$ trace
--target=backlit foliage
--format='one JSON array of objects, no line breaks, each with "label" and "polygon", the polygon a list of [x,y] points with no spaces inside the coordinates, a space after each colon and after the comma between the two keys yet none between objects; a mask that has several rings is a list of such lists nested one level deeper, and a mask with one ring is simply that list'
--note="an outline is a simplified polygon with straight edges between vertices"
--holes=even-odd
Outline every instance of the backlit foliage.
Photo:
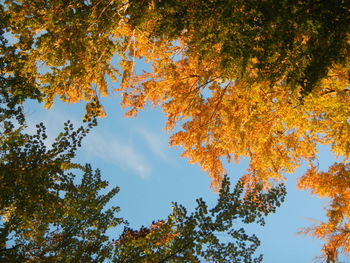
[{"label": "backlit foliage", "polygon": [[[10,75],[16,73],[27,76],[39,90],[45,94],[46,107],[50,107],[55,97],[59,96],[65,102],[72,103],[84,100],[91,103],[86,107],[88,115],[104,116],[104,111],[98,101],[98,95],[106,96],[108,93],[106,79],[107,72],[114,77],[113,67],[109,64],[116,49],[115,43],[111,36],[111,30],[118,25],[119,16],[120,1],[74,1],[29,1],[5,1],[6,9],[1,4],[1,18],[4,22],[6,30],[11,33],[15,41],[10,48],[4,50],[8,60],[6,73]],[[16,53],[20,58],[11,59]],[[16,72],[19,66],[23,72]],[[21,90],[15,90],[18,94]]]},{"label": "backlit foliage", "polygon": [[323,248],[324,254],[327,258],[327,262],[335,262],[336,259],[339,252],[346,253],[350,253],[350,181],[350,164],[336,163],[331,166],[327,172],[318,172],[315,167],[310,168],[304,176],[300,179],[298,187],[304,189],[311,190],[311,193],[320,197],[327,197],[332,201],[327,209],[327,215],[329,221],[313,227],[305,229],[305,232],[315,237],[325,239],[326,243]]}]

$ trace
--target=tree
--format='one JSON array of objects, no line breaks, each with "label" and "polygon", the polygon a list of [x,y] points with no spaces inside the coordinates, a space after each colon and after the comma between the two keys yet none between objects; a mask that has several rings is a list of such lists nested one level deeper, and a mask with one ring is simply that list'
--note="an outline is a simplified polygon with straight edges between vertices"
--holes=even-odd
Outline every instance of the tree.
[{"label": "tree", "polygon": [[149,228],[143,227],[137,231],[127,227],[115,243],[116,262],[202,262],[203,260],[211,262],[262,262],[262,255],[254,258],[254,254],[260,243],[259,239],[254,235],[248,235],[243,228],[237,227],[243,224],[254,223],[264,225],[264,217],[275,210],[283,201],[286,193],[284,185],[280,185],[266,193],[262,192],[261,184],[244,196],[244,185],[242,181],[238,182],[232,191],[228,177],[224,177],[217,204],[211,210],[202,199],[197,199],[197,206],[194,212],[188,214],[185,208],[177,203],[173,203],[173,211],[166,220],[161,220],[152,223]]},{"label": "tree", "polygon": [[[60,133],[51,147],[46,146],[45,126],[41,123],[37,127],[36,135],[29,135],[24,132],[25,124],[21,106],[16,103],[16,98],[6,92],[6,86],[2,85],[1,89],[2,93],[0,99],[0,118],[1,122],[0,141],[0,261],[5,262],[101,262],[111,257],[113,246],[105,232],[110,228],[124,222],[119,218],[114,217],[119,207],[104,208],[110,199],[120,190],[116,187],[106,193],[100,194],[108,185],[107,181],[102,181],[99,170],[93,171],[90,165],[80,165],[72,162],[76,150],[80,145],[82,139],[96,123],[90,122],[87,128],[81,128],[74,130],[72,124],[66,122],[64,132]],[[77,171],[77,175],[72,174],[72,170]]]},{"label": "tree", "polygon": [[[47,147],[45,127],[41,122],[37,127],[36,134],[30,135],[25,132],[26,125],[23,110],[23,103],[27,97],[41,101],[42,94],[36,87],[35,80],[29,73],[21,69],[26,60],[26,55],[19,53],[9,45],[4,36],[4,30],[2,26],[0,37],[0,49],[7,55],[0,57],[0,180],[0,258],[1,262],[102,262],[112,256],[112,243],[105,234],[108,229],[124,222],[119,218],[114,217],[119,207],[104,208],[110,199],[120,190],[116,187],[104,194],[99,193],[108,186],[107,182],[102,180],[99,170],[93,171],[90,165],[82,165],[76,164],[72,161],[75,156],[75,152],[90,129],[96,125],[96,121],[90,120],[87,126],[74,130],[73,125],[68,122],[51,147]],[[13,66],[13,61],[19,63],[10,74],[5,71]],[[77,176],[71,172],[77,172]]]},{"label": "tree", "polygon": [[[121,82],[118,89],[123,95],[122,106],[130,108],[128,115],[134,115],[148,103],[162,107],[168,118],[167,127],[170,131],[180,124],[170,141],[171,145],[178,145],[184,148],[183,156],[200,165],[212,178],[214,187],[219,186],[225,172],[222,163],[224,159],[237,161],[248,156],[251,165],[243,179],[246,185],[254,185],[262,182],[267,188],[295,171],[302,161],[307,161],[311,168],[316,165],[317,144],[331,145],[333,153],[347,166],[350,152],[350,128],[349,117],[350,83],[349,34],[350,30],[349,1],[343,0],[321,1],[262,1],[176,0],[156,1],[99,1],[13,1],[7,0],[1,6],[2,27],[18,41],[3,49],[2,56],[7,60],[4,72],[9,76],[17,75],[28,80],[35,89],[39,91],[49,107],[56,95],[66,102],[88,101],[87,111],[89,115],[105,115],[97,95],[107,95],[108,89],[106,83],[107,76]],[[134,69],[138,60],[150,62],[152,70],[140,73]],[[112,65],[112,57],[115,52],[119,55],[119,65]],[[17,86],[12,93],[29,94]],[[344,213],[342,219],[346,221],[349,217]],[[315,185],[310,183],[308,189],[314,189]]]},{"label": "tree", "polygon": [[[258,182],[263,182],[267,186],[284,179],[285,175],[293,173],[302,161],[307,161],[312,171],[317,163],[317,144],[329,144],[342,163],[334,166],[348,167],[350,150],[350,111],[349,44],[350,28],[349,3],[341,1],[316,2],[312,1],[131,1],[126,12],[130,15],[125,27],[130,29],[130,48],[125,60],[132,64],[135,58],[145,58],[152,62],[152,71],[137,75],[127,68],[127,83],[120,88],[124,93],[123,106],[131,107],[130,114],[134,115],[149,102],[162,107],[168,118],[167,128],[171,130],[181,122],[181,129],[172,136],[169,144],[182,146],[185,150],[183,155],[206,170],[213,179],[213,186],[219,185],[224,171],[222,164],[223,159],[239,161],[243,157],[250,158],[250,166],[244,178],[246,184],[254,186]],[[346,190],[348,186],[345,180],[348,168],[341,168],[342,172],[334,173],[332,169],[321,178],[330,177],[340,187],[331,187],[326,194],[321,190],[329,186],[329,182],[306,172],[300,182],[300,188],[309,189],[315,194],[331,198],[332,202],[327,214],[329,221],[312,228],[309,233],[326,241],[323,251],[328,261],[336,260],[338,252],[349,253],[349,234],[348,194]]]},{"label": "tree", "polygon": [[[132,64],[135,57],[144,57],[152,62],[152,71],[140,75],[126,74],[128,82],[120,87],[124,94],[123,105],[132,109],[128,112],[133,115],[148,102],[162,106],[168,118],[167,128],[172,130],[177,123],[182,123],[181,129],[172,136],[170,144],[182,146],[185,150],[183,155],[210,173],[214,186],[218,185],[224,173],[222,159],[239,161],[243,156],[250,159],[249,171],[244,177],[246,184],[251,185],[261,182],[268,186],[275,181],[283,180],[286,174],[293,173],[302,161],[308,161],[311,170],[317,163],[317,144],[330,144],[334,153],[342,160],[344,167],[348,166],[350,147],[350,118],[349,37],[349,5],[342,1],[318,2],[262,1],[131,1],[127,11],[130,16],[125,27],[130,29],[129,57],[124,58]],[[337,213],[328,213],[329,221],[313,228],[316,237],[325,239],[324,252],[328,258],[335,257],[337,250],[348,253],[349,216],[347,210],[349,200],[336,188],[330,188],[328,196],[333,200],[329,210],[334,211],[334,204],[339,202],[338,195],[343,196],[341,204],[345,209],[336,209]],[[324,180],[315,180],[308,171],[300,183],[303,189],[309,189],[314,193],[328,185]],[[330,174],[331,178],[338,177],[339,185],[346,188],[347,184],[339,174]]]}]

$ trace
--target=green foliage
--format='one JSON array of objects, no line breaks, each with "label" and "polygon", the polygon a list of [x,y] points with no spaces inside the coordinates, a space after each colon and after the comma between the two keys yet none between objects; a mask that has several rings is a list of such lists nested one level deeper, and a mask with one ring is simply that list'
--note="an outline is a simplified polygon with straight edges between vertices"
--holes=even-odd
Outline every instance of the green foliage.
[{"label": "green foliage", "polygon": [[[12,34],[7,34],[11,32],[8,27],[10,16],[6,14],[4,6],[0,4],[0,76],[1,92],[4,100],[6,96],[6,92],[11,92],[13,96],[12,103],[18,103],[22,102],[27,98],[35,99],[40,101],[43,95],[39,90],[39,87],[33,71],[37,68],[31,66],[27,52],[23,52],[14,44],[16,40]],[[2,89],[6,86],[6,91]]]},{"label": "green foliage", "polygon": [[184,206],[173,203],[173,211],[168,217],[166,221],[153,222],[150,228],[143,227],[139,230],[134,230],[130,228],[125,228],[123,233],[115,243],[116,257],[116,262],[201,262],[205,260],[211,262],[262,262],[262,254],[254,259],[254,254],[261,241],[255,235],[248,235],[244,229],[236,226],[255,222],[264,226],[264,217],[275,210],[283,201],[286,193],[285,187],[281,185],[264,194],[260,186],[243,195],[244,186],[240,180],[231,191],[229,179],[225,177],[222,182],[220,193],[217,203],[213,208],[209,209],[207,205],[202,199],[198,199],[195,211],[189,214]]},{"label": "green foliage", "polygon": [[90,102],[95,108],[100,107],[99,111],[95,109],[92,114],[98,115],[102,111],[102,107],[96,103],[97,98],[96,85],[103,95],[107,95],[107,86],[104,74],[111,72],[110,61],[115,51],[115,43],[112,36],[112,29],[117,26],[120,17],[118,13],[121,3],[120,1],[39,1],[25,0],[23,1],[5,1],[0,4],[0,11],[1,29],[10,34],[12,42],[0,51],[6,62],[6,67],[3,71],[9,76],[14,76],[15,81],[25,80],[31,87],[18,85],[11,91],[15,94],[21,94],[30,97],[33,90],[41,94],[48,107],[52,104],[56,96],[67,102],[76,102],[82,100]]},{"label": "green foliage", "polygon": [[[60,133],[50,148],[46,146],[45,126],[41,123],[37,125],[36,134],[30,135],[24,132],[25,124],[21,105],[17,104],[18,98],[6,93],[6,85],[2,82],[0,101],[0,119],[1,123],[0,140],[0,261],[5,262],[101,262],[111,257],[112,245],[105,233],[110,228],[120,224],[122,220],[115,217],[115,213],[119,211],[119,207],[112,207],[106,210],[105,206],[120,189],[116,187],[104,194],[100,194],[108,185],[107,181],[102,181],[99,170],[93,171],[90,165],[83,166],[72,162],[76,151],[82,140],[92,127],[96,125],[95,121],[90,121],[86,128],[81,127],[75,131],[71,122],[65,123],[64,132]],[[72,173],[72,169],[77,172],[77,176]]]},{"label": "green foliage", "polygon": [[[345,64],[345,58],[349,56],[348,36],[350,29],[349,1],[343,0],[320,1],[270,0],[266,1],[254,0],[224,0],[191,0],[187,1],[177,0],[160,1],[154,0],[142,1],[130,0],[127,13],[130,17],[130,25],[141,30],[149,30],[152,23],[151,37],[155,42],[163,38],[170,40],[184,40],[187,49],[186,54],[190,57],[198,53],[203,60],[220,60],[221,68],[224,72],[222,78],[232,79],[237,78],[246,78],[247,74],[254,69],[258,71],[258,81],[267,80],[276,83],[283,81],[287,82],[293,88],[301,86],[305,95],[311,91],[327,73],[329,68],[336,64]],[[248,65],[252,58],[256,61],[252,68]]]},{"label": "green foliage", "polygon": [[[42,95],[38,90],[34,78],[23,68],[27,54],[21,53],[8,43],[4,37],[4,31],[2,26],[0,34],[2,56],[0,58],[0,181],[0,262],[101,262],[111,257],[113,247],[105,233],[110,228],[120,224],[122,220],[114,216],[119,210],[118,206],[105,209],[106,205],[119,190],[117,187],[102,195],[109,183],[102,181],[99,170],[93,171],[90,165],[80,165],[72,162],[78,147],[91,128],[96,125],[96,120],[90,120],[86,127],[81,127],[75,130],[70,122],[65,123],[64,131],[60,133],[51,146],[47,146],[47,136],[45,132],[45,126],[41,123],[36,126],[36,133],[32,136],[25,132],[26,126],[22,103],[28,98],[40,100]],[[2,18],[4,11],[1,5]],[[0,20],[2,24],[6,20]]]}]

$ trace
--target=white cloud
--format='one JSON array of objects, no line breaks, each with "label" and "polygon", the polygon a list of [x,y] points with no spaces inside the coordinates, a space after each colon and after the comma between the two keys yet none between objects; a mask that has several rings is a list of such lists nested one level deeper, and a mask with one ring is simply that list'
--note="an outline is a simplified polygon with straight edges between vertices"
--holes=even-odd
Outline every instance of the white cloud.
[{"label": "white cloud", "polygon": [[[152,170],[151,167],[140,152],[132,145],[132,141],[128,141],[120,138],[110,132],[101,131],[101,127],[98,126],[91,131],[83,140],[82,147],[79,151],[79,163],[91,162],[97,159],[117,166],[127,171],[129,170],[142,178],[147,178],[150,174]],[[36,124],[43,122],[46,127],[46,134],[49,136],[45,143],[47,147],[51,146],[59,132],[63,131],[63,123],[70,119],[76,129],[82,124],[82,119],[77,117],[73,114],[68,114],[65,112],[61,111],[59,107],[49,110],[43,110],[42,105],[34,104],[28,104],[26,108],[27,112],[25,112],[28,126],[27,131],[32,134],[36,133]],[[81,160],[83,156],[85,160]]]},{"label": "white cloud", "polygon": [[25,110],[24,115],[25,113],[27,127],[26,130],[29,134],[35,134],[37,130],[36,125],[42,121],[46,128],[46,134],[48,137],[45,142],[46,147],[51,147],[59,133],[63,131],[64,123],[70,120],[71,123],[73,123],[75,128],[78,128],[82,122],[82,121],[78,119],[71,115],[67,115],[62,112],[58,109],[53,110],[49,110],[43,109],[43,104],[31,103],[27,103],[25,106]]},{"label": "white cloud", "polygon": [[107,133],[100,133],[95,131],[88,135],[83,144],[83,151],[85,152],[88,159],[93,160],[97,158],[109,163],[115,164],[123,169],[132,171],[138,175],[142,178],[147,178],[150,174],[152,170],[150,166],[146,161],[142,154],[135,150],[131,143],[126,142],[121,140],[115,136]]},{"label": "white cloud", "polygon": [[167,145],[168,139],[163,133],[158,133],[154,132],[141,128],[142,129],[138,129],[138,133],[144,138],[149,148],[153,154],[165,161],[168,162],[170,161],[169,158],[166,153],[168,149]]}]

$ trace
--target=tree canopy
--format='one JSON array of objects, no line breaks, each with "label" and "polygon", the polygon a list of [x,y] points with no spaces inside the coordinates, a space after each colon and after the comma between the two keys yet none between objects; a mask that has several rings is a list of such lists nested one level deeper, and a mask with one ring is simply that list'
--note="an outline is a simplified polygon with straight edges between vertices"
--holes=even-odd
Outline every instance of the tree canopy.
[{"label": "tree canopy", "polygon": [[[148,103],[161,106],[168,119],[166,128],[175,131],[170,141],[170,145],[178,145],[184,148],[183,155],[209,173],[214,187],[218,187],[224,174],[223,159],[239,161],[247,156],[250,161],[249,169],[243,180],[247,186],[262,183],[267,187],[295,172],[304,160],[311,166],[299,182],[300,188],[307,189],[320,196],[327,196],[337,205],[339,195],[346,208],[348,191],[349,185],[343,178],[349,174],[350,134],[350,52],[350,2],[345,0],[320,1],[272,0],[261,1],[201,0],[182,1],[178,0],[115,1],[105,0],[80,1],[6,0],[1,6],[1,21],[2,29],[11,41],[2,48],[1,52],[5,67],[1,70],[7,77],[26,82],[26,86],[16,85],[11,90],[15,95],[32,94],[34,90],[50,106],[56,96],[67,102],[87,101],[87,116],[105,116],[98,98],[111,92],[106,80],[120,81],[120,85],[115,87],[123,96],[122,106],[129,108],[128,115],[133,116]],[[342,248],[348,252],[349,238],[349,216],[346,209],[335,208],[331,205],[328,215],[330,221],[319,226],[318,237],[326,238],[325,250],[332,246],[332,233],[337,229],[342,229],[343,240],[334,249]],[[328,144],[339,160],[328,172],[317,171],[317,144]],[[151,70],[135,70],[139,60],[150,64]],[[322,192],[331,179],[334,186],[331,192]]]},{"label": "tree canopy", "polygon": [[116,187],[101,195],[101,193],[109,184],[102,179],[99,170],[93,171],[90,165],[82,165],[72,162],[75,152],[90,129],[96,124],[92,121],[85,127],[75,130],[70,122],[65,123],[64,131],[60,133],[51,146],[47,145],[45,126],[41,123],[36,126],[36,133],[32,136],[25,132],[25,120],[21,104],[18,103],[18,97],[13,97],[6,88],[6,82],[2,81],[0,100],[0,227],[0,261],[8,262],[102,262],[106,259],[111,258],[113,246],[106,233],[107,229],[118,225],[124,221],[115,217],[115,212],[119,211],[119,207],[105,207],[112,197],[120,190]]}]

